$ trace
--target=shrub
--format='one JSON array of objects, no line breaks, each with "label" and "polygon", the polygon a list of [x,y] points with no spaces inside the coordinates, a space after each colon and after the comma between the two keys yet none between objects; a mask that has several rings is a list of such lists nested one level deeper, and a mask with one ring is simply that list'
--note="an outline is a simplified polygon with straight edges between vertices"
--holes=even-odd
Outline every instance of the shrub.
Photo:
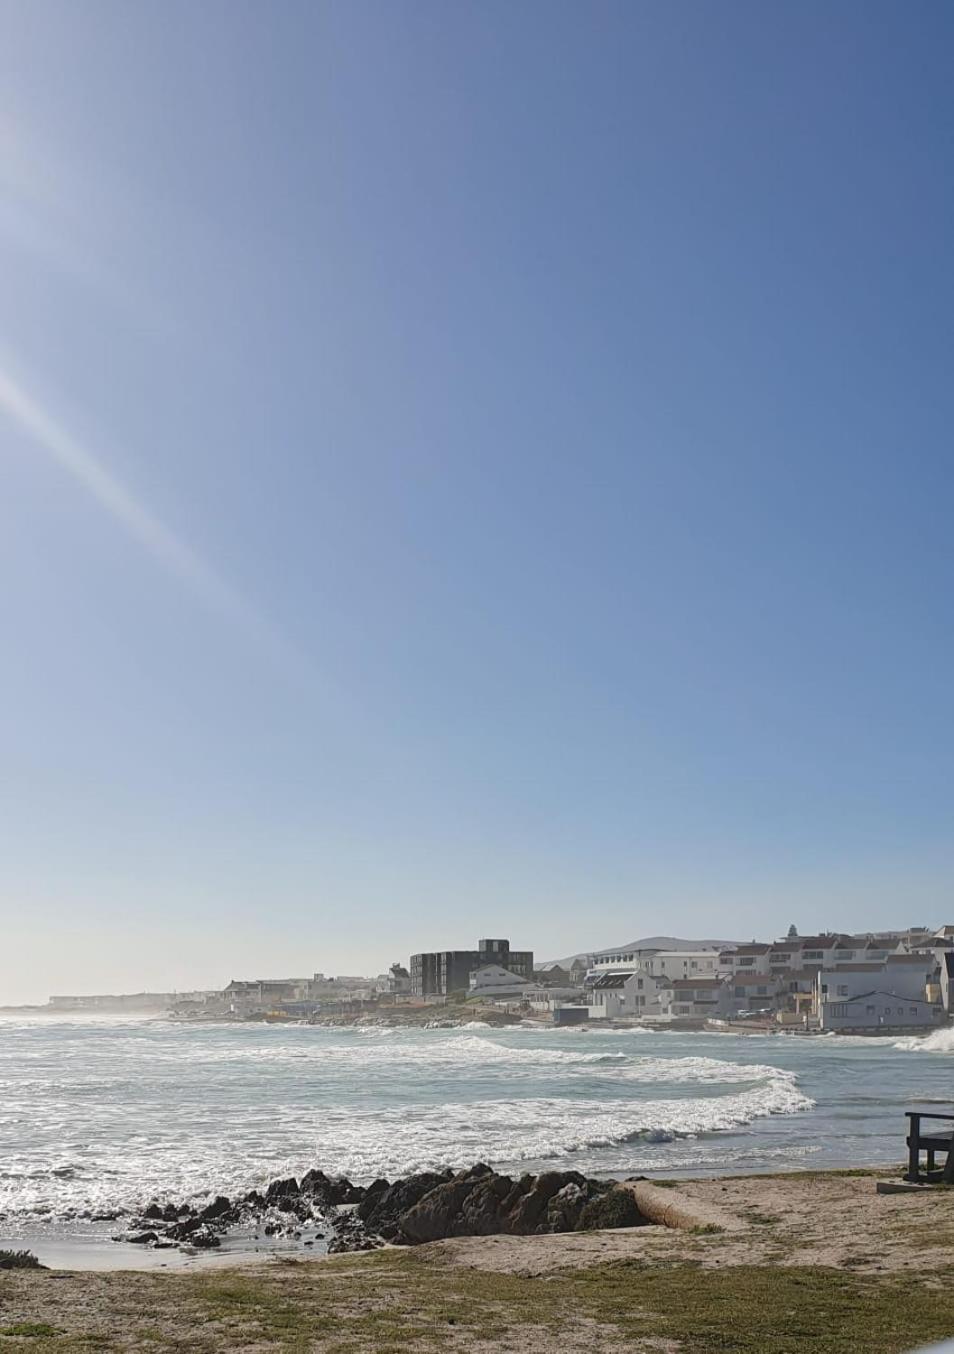
[{"label": "shrub", "polygon": [[0,1269],[29,1268],[41,1268],[40,1263],[36,1256],[28,1250],[17,1251],[0,1249]]}]

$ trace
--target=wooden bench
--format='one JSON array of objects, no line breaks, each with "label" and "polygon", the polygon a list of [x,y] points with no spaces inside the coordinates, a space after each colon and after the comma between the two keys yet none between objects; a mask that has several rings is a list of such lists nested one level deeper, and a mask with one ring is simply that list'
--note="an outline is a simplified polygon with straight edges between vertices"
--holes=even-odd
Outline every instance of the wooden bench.
[{"label": "wooden bench", "polygon": [[[912,1182],[954,1183],[954,1127],[922,1128],[922,1120],[939,1120],[954,1125],[954,1114],[930,1113],[922,1111],[909,1111],[905,1113],[909,1121],[909,1132],[906,1140],[909,1153],[907,1179]],[[943,1169],[938,1170],[934,1167],[937,1152],[943,1152],[946,1157]],[[926,1169],[922,1172],[920,1162],[920,1154],[923,1150],[927,1153]]]}]

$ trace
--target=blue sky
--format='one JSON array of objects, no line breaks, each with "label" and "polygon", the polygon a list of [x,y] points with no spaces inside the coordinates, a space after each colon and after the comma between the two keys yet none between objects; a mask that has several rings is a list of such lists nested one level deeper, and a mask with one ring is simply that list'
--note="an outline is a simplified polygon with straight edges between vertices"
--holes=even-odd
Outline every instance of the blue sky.
[{"label": "blue sky", "polygon": [[0,0],[0,468],[0,920],[0,1000],[42,1000],[52,991],[223,984],[238,975],[377,970],[413,951],[503,934],[547,957],[660,931],[721,937],[952,920],[952,303],[954,296],[952,9],[942,3],[368,3]]}]

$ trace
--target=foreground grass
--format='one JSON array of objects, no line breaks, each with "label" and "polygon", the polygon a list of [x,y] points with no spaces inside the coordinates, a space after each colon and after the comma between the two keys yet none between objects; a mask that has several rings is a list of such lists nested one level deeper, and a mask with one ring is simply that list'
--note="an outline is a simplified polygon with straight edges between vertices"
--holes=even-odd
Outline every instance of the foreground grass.
[{"label": "foreground grass", "polygon": [[184,1275],[128,1274],[120,1284],[104,1285],[93,1330],[88,1305],[76,1330],[69,1307],[57,1304],[65,1286],[39,1275],[17,1279],[21,1296],[31,1291],[45,1308],[14,1322],[10,1290],[0,1284],[0,1349],[62,1354],[70,1350],[163,1351],[203,1354],[251,1347],[288,1354],[407,1354],[408,1349],[462,1351],[499,1349],[514,1341],[538,1351],[642,1350],[645,1340],[672,1341],[681,1354],[893,1354],[954,1335],[954,1317],[948,1295],[954,1271],[934,1274],[929,1282],[912,1281],[912,1276],[874,1277],[831,1268],[747,1266],[704,1269],[691,1263],[651,1264],[637,1258],[533,1277],[456,1267],[425,1253],[389,1251],[366,1257],[316,1264],[282,1262],[256,1272],[226,1271]]},{"label": "foreground grass", "polygon": [[705,1270],[688,1264],[656,1265],[630,1260],[536,1278],[438,1266],[411,1255],[373,1257],[369,1264],[351,1270],[348,1283],[339,1290],[348,1314],[342,1311],[328,1280],[308,1280],[279,1299],[263,1279],[200,1280],[197,1297],[216,1318],[241,1313],[289,1350],[314,1348],[317,1342],[331,1341],[336,1351],[395,1350],[450,1347],[452,1331],[466,1348],[473,1337],[497,1342],[516,1332],[550,1334],[557,1349],[564,1333],[582,1318],[616,1330],[615,1347],[620,1336],[636,1345],[647,1337],[677,1341],[684,1354],[737,1351],[741,1354],[844,1354],[893,1354],[954,1333],[954,1316],[944,1289],[822,1268],[737,1267]]}]

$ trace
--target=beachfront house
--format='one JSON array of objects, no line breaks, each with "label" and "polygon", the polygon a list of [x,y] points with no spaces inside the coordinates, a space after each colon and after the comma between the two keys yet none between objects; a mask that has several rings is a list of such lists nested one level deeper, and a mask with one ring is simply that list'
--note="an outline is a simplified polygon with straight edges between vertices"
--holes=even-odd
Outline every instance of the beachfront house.
[{"label": "beachfront house", "polygon": [[637,971],[606,974],[596,980],[587,993],[586,999],[589,1006],[591,1020],[614,1018],[641,1019],[668,1018],[670,1005],[672,980],[651,974],[642,969]]},{"label": "beachfront house", "polygon": [[736,1014],[776,1009],[782,988],[782,979],[766,972],[748,972],[741,970],[726,979],[727,1001],[730,1014]]},{"label": "beachfront house", "polygon": [[723,1018],[730,1013],[732,1006],[731,989],[726,981],[718,977],[698,977],[673,980],[667,994],[668,1014],[675,1019],[695,1019]]},{"label": "beachfront house", "polygon": [[900,997],[896,994],[875,989],[859,993],[848,1000],[825,1000],[820,1005],[819,1025],[823,1031],[842,1033],[866,1033],[931,1030],[943,1022],[944,1012],[940,1005],[920,998]]},{"label": "beachfront house", "polygon": [[490,964],[474,970],[469,977],[468,992],[469,997],[493,1000],[520,1000],[537,985],[527,982],[521,975],[507,969],[500,965]]},{"label": "beachfront house", "polygon": [[732,947],[725,948],[719,953],[720,966],[731,978],[739,974],[744,976],[769,975],[769,954],[772,947],[766,943],[753,942]]},{"label": "beachfront house", "polygon": [[931,1026],[943,1017],[938,964],[932,952],[924,951],[919,953],[892,953],[881,963],[841,962],[835,968],[818,971],[815,981],[813,1011],[822,1029],[833,1030],[891,1028],[906,1028],[910,1026]]}]

